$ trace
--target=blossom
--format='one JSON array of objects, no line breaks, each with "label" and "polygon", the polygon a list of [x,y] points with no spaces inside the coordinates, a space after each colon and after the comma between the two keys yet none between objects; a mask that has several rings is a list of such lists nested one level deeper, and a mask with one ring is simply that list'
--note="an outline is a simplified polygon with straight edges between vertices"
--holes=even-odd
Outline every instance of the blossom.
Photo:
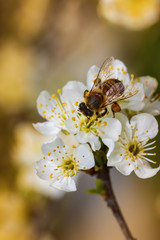
[{"label": "blossom", "polygon": [[114,23],[122,26],[128,29],[133,30],[139,30],[147,28],[151,26],[156,23],[159,19],[159,1],[155,0],[140,0],[142,1],[136,0],[100,0],[98,8],[99,14],[105,18],[106,19]]},{"label": "blossom", "polygon": [[66,110],[69,116],[65,123],[66,129],[71,133],[75,135],[77,141],[81,143],[90,143],[91,146],[94,151],[100,149],[101,145],[99,139],[100,136],[103,142],[104,141],[109,148],[112,148],[114,144],[114,141],[118,140],[118,135],[120,134],[121,130],[121,124],[118,119],[112,118],[112,114],[97,119],[97,116],[95,116],[88,118],[78,111],[79,104],[84,101],[84,99],[83,94],[86,89],[89,89],[89,86],[85,86],[83,83],[75,81],[69,81],[63,88],[62,100],[66,102]]},{"label": "blossom", "polygon": [[[131,92],[134,92],[134,87],[137,87],[138,85],[139,91],[139,92],[133,96],[122,101],[119,101],[118,104],[120,105],[121,109],[126,109],[134,111],[139,111],[143,108],[145,104],[141,101],[144,99],[144,93],[143,84],[140,82],[134,80],[134,74],[130,74],[132,75],[130,77],[127,70],[127,68],[123,62],[117,59],[112,58],[114,59],[108,69],[108,72],[106,73],[108,78],[117,79],[121,81],[126,89],[129,85],[129,87],[131,90]],[[95,80],[100,69],[95,65],[91,66],[87,74],[87,84],[89,87],[89,89],[91,89]]]},{"label": "blossom", "polygon": [[58,189],[70,192],[71,191],[76,191],[76,186],[75,181],[77,173],[79,170],[83,170],[92,168],[95,164],[94,159],[94,157],[90,148],[88,144],[81,144],[77,147],[73,145],[70,149],[66,144],[65,146],[64,142],[59,138],[56,138],[56,139],[50,142],[46,143],[42,145],[42,151],[44,155],[43,159],[35,163],[35,167],[37,171],[37,175],[41,178],[50,182],[50,186],[54,187]]},{"label": "blossom", "polygon": [[94,116],[89,119],[78,111],[79,104],[84,101],[83,95],[85,90],[90,88],[81,83],[77,81],[70,81],[63,87],[62,91],[58,90],[59,94],[59,98],[54,94],[51,96],[48,92],[44,91],[41,92],[37,100],[37,105],[38,111],[41,116],[47,120],[46,122],[34,124],[34,126],[37,130],[43,134],[55,136],[59,134],[61,130],[66,133],[70,133],[75,135],[76,139],[79,143],[89,143],[94,151],[100,149],[101,145],[99,138],[100,137],[104,140],[106,145],[110,148],[113,148],[114,143],[118,138],[121,131],[121,124],[118,119],[113,119],[111,115],[105,116],[99,119],[95,116]]},{"label": "blossom", "polygon": [[144,76],[142,77],[136,78],[136,81],[141,83],[143,84],[144,92],[145,96],[143,100],[144,106],[141,110],[141,112],[144,112],[149,113],[155,116],[156,116],[160,114],[160,107],[159,94],[154,94],[158,86],[158,82],[155,78],[148,76]]},{"label": "blossom", "polygon": [[[67,119],[67,115],[66,113],[64,104],[61,101],[56,95],[57,94],[52,94],[52,96],[46,91],[42,91],[39,96],[37,100],[37,108],[40,115],[47,120],[46,122],[33,124],[36,130],[43,134],[48,135],[56,136],[61,130],[65,130],[65,120]],[[61,90],[58,90],[59,94]]]},{"label": "blossom", "polygon": [[[34,164],[35,159],[40,159],[42,155],[41,152],[41,146],[43,142],[51,141],[51,137],[44,136],[39,133],[32,127],[30,123],[19,123],[14,130],[14,141],[12,159],[13,157],[14,164],[17,169],[16,180],[16,184],[18,188],[19,189],[24,192],[26,191],[27,192],[31,191],[42,194],[53,199],[59,199],[63,197],[64,195],[64,191],[61,191],[55,188],[52,188],[48,186],[47,182],[46,182],[42,180],[37,177],[33,168],[32,167],[33,162]],[[69,140],[72,141],[71,137]]]},{"label": "blossom", "polygon": [[160,167],[152,168],[149,163],[157,164],[156,163],[147,156],[155,156],[157,153],[147,153],[149,151],[156,148],[156,146],[152,146],[156,141],[149,142],[149,140],[153,138],[157,135],[158,131],[158,124],[155,118],[151,115],[147,113],[142,113],[131,118],[130,124],[126,116],[120,113],[119,112],[118,117],[122,124],[123,129],[119,139],[116,143],[114,151],[108,156],[108,166],[113,166],[123,174],[128,176],[133,170],[137,176],[141,178],[148,178],[154,176],[160,169]]}]

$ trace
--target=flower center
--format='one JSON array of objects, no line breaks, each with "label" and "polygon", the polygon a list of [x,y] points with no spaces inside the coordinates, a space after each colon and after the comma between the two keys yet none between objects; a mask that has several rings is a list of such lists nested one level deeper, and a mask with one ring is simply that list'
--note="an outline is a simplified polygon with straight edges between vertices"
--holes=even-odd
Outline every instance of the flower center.
[{"label": "flower center", "polygon": [[75,157],[74,159],[72,154],[71,156],[66,158],[66,160],[65,158],[60,166],[63,172],[64,176],[68,176],[66,177],[70,176],[71,177],[77,174],[78,168],[79,166],[76,161],[76,159]]},{"label": "flower center", "polygon": [[129,152],[133,154],[135,156],[140,153],[141,150],[140,149],[137,145],[136,142],[135,144],[131,144],[129,147]]},{"label": "flower center", "polygon": [[96,135],[98,135],[97,128],[100,127],[101,123],[101,120],[96,120],[97,116],[94,116],[90,118],[89,119],[83,116],[81,116],[79,126],[80,124],[80,129],[81,131],[85,131],[86,133],[91,132]]}]

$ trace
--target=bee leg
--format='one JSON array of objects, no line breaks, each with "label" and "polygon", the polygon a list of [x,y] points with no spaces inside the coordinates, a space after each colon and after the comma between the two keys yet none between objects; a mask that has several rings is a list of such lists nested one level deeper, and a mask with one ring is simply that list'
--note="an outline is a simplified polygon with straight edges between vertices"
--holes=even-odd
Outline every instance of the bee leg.
[{"label": "bee leg", "polygon": [[106,115],[107,111],[108,111],[106,107],[103,112],[99,114],[98,112],[97,117],[100,118]]},{"label": "bee leg", "polygon": [[121,109],[118,103],[113,103],[111,107],[111,109],[113,113],[113,118],[115,118],[115,113],[122,111],[121,110]]}]

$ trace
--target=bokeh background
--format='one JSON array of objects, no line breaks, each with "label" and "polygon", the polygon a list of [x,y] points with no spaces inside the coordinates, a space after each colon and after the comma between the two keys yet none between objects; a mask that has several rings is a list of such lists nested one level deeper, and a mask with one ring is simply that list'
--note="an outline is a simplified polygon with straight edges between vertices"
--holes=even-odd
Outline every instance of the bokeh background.
[{"label": "bokeh background", "polygon": [[[36,99],[42,89],[48,90],[51,94],[70,80],[76,80],[85,82],[87,71],[92,64],[100,66],[106,57],[113,56],[120,59],[126,63],[129,73],[133,73],[137,76],[151,75],[160,81],[160,2],[156,0],[66,0],[0,0],[0,7],[0,133],[0,240],[30,240],[79,240],[83,239],[92,240],[123,240],[124,238],[115,219],[101,197],[93,195],[88,195],[84,192],[89,188],[94,187],[95,181],[94,177],[90,177],[82,174],[79,179],[78,192],[65,194],[51,189],[48,184],[37,177],[35,171],[32,167],[33,162],[41,158],[41,144],[48,139],[34,130],[31,124],[38,121],[43,121],[38,114],[36,108]],[[151,179],[143,180],[139,179],[133,174],[127,178],[113,169],[112,174],[113,186],[118,200],[132,233],[137,239],[160,240],[160,173]],[[158,146],[156,162],[160,163],[160,152]],[[157,146],[160,145],[160,134],[157,138]],[[157,118],[160,124],[160,118]]]}]

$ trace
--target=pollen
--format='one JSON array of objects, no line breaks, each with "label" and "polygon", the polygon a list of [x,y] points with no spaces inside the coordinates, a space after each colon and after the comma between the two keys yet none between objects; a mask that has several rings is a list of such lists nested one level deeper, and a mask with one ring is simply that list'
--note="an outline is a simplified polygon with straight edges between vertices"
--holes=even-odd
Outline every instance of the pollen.
[{"label": "pollen", "polygon": [[59,93],[62,93],[62,91],[63,90],[59,89],[58,88],[57,93],[61,94]]},{"label": "pollen", "polygon": [[96,78],[97,76],[97,74],[93,74],[95,75],[92,77]]},{"label": "pollen", "polygon": [[113,69],[113,66],[111,65],[110,64],[109,69]]},{"label": "pollen", "polygon": [[107,126],[107,122],[104,122],[104,126]]},{"label": "pollen", "polygon": [[50,156],[51,154],[51,152],[48,152],[47,155]]},{"label": "pollen", "polygon": [[123,73],[124,75],[128,73],[126,72],[125,70]]},{"label": "pollen", "polygon": [[56,98],[56,94],[52,94],[52,98]]},{"label": "pollen", "polygon": [[76,111],[73,109],[71,109],[71,113],[74,113]]},{"label": "pollen", "polygon": [[146,133],[148,133],[148,130],[146,130]]},{"label": "pollen", "polygon": [[75,117],[72,117],[72,120],[75,121]]},{"label": "pollen", "polygon": [[43,104],[40,104],[37,106],[42,107],[43,107]]},{"label": "pollen", "polygon": [[53,174],[52,172],[49,176],[50,180],[51,179],[53,178]]},{"label": "pollen", "polygon": [[157,162],[153,162],[153,164],[157,164]]},{"label": "pollen", "polygon": [[56,147],[59,148],[59,146]]},{"label": "pollen", "polygon": [[79,125],[75,124],[75,127],[78,128],[78,126]]},{"label": "pollen", "polygon": [[130,83],[133,84],[136,82],[133,80],[131,80]]},{"label": "pollen", "polygon": [[131,74],[131,78],[134,79],[134,74]]},{"label": "pollen", "polygon": [[42,170],[42,174],[43,173],[46,171]]},{"label": "pollen", "polygon": [[65,145],[63,145],[63,148],[65,148]]},{"label": "pollen", "polygon": [[104,134],[104,131],[101,131],[102,134]]},{"label": "pollen", "polygon": [[68,104],[65,102],[61,104],[63,105],[62,106],[64,107]]},{"label": "pollen", "polygon": [[133,126],[131,125],[132,130],[133,128]]},{"label": "pollen", "polygon": [[90,130],[86,129],[85,132],[88,133],[89,131]]},{"label": "pollen", "polygon": [[122,154],[119,155],[122,156]]},{"label": "pollen", "polygon": [[42,158],[45,159],[45,157]]},{"label": "pollen", "polygon": [[53,149],[53,152],[56,152],[56,149]]},{"label": "pollen", "polygon": [[118,72],[120,69],[121,68],[117,68]]},{"label": "pollen", "polygon": [[99,123],[101,122],[97,122],[97,125],[99,128],[101,124]]},{"label": "pollen", "polygon": [[46,104],[46,107],[48,107],[48,104]]},{"label": "pollen", "polygon": [[72,148],[76,148],[76,146],[74,145],[72,145]]},{"label": "pollen", "polygon": [[76,107],[77,105],[78,107],[78,101],[77,101],[74,103]]},{"label": "pollen", "polygon": [[46,165],[43,166],[46,167]]},{"label": "pollen", "polygon": [[124,71],[124,68],[122,66],[121,70]]},{"label": "pollen", "polygon": [[46,118],[46,115],[43,115],[44,118]]},{"label": "pollen", "polygon": [[130,166],[130,163],[128,163],[128,166]]},{"label": "pollen", "polygon": [[48,98],[49,101],[51,101],[51,98]]},{"label": "pollen", "polygon": [[138,167],[135,168],[138,169]]}]

